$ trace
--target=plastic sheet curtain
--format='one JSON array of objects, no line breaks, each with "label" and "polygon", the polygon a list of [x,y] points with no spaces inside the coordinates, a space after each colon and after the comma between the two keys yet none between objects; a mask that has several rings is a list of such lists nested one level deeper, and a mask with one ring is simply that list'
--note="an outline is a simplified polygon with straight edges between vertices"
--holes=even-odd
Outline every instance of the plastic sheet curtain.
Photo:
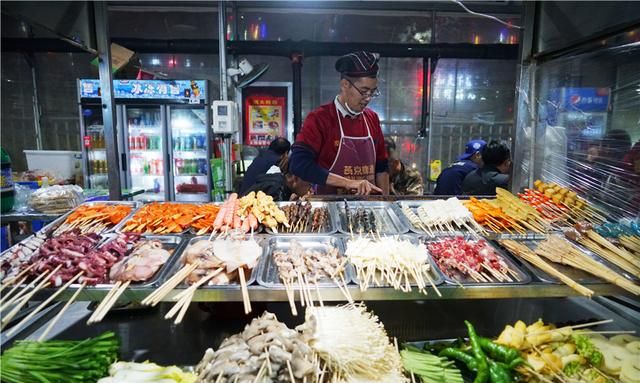
[{"label": "plastic sheet curtain", "polygon": [[537,179],[571,187],[592,202],[601,206],[615,218],[638,216],[640,211],[640,38],[636,41],[586,54],[553,60],[536,66],[523,67],[518,85],[518,115],[514,159],[515,164],[513,186],[517,190],[530,185]]}]

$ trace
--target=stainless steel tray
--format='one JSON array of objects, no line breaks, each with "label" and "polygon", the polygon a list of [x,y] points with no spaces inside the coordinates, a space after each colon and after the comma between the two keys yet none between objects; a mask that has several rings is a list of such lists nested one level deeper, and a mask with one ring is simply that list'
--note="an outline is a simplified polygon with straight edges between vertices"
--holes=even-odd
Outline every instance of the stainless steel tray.
[{"label": "stainless steel tray", "polygon": [[[434,258],[431,257],[448,284],[457,285],[483,286],[490,285],[521,285],[531,283],[531,276],[515,263],[502,249],[495,245],[490,241],[486,241],[489,246],[494,249],[496,253],[517,276],[518,280],[514,280],[513,282],[500,282],[496,281],[488,282],[477,282],[471,278],[463,275],[462,274],[450,277],[440,268]],[[435,238],[424,236],[419,238],[425,244],[442,241],[445,238]],[[472,241],[476,242],[479,240],[471,235],[462,236],[466,241]],[[508,277],[514,278],[512,274]]]},{"label": "stainless steel tray", "polygon": [[42,228],[40,232],[45,233],[47,237],[51,236],[55,230],[65,222],[68,216],[82,206],[109,205],[124,205],[131,206],[132,209],[130,213],[126,216],[117,224],[98,233],[100,235],[115,232],[116,228],[124,222],[128,220],[142,204],[137,201],[93,201],[91,202],[86,202],[81,204],[75,208],[59,217]]},{"label": "stainless steel tray", "polygon": [[[544,260],[554,266],[555,269],[577,282],[581,284],[592,284],[607,283],[602,280],[586,272],[572,267],[549,261],[546,259]],[[530,271],[539,280],[546,283],[563,284],[563,282],[559,281],[556,277],[552,276],[532,265],[528,262],[516,256],[513,257],[516,263],[522,265]],[[531,249],[534,250],[539,242],[543,240],[525,240],[521,242]],[[507,250],[500,247],[501,249],[510,254]]]},{"label": "stainless steel tray", "polygon": [[[428,260],[430,267],[429,275],[435,286],[441,285],[444,281],[444,277],[432,258],[429,253]],[[403,235],[398,235],[397,237],[402,240],[406,240],[416,245],[420,243],[419,237],[413,234],[405,234]],[[360,285],[355,266],[353,266],[353,280],[356,284]],[[345,252],[348,246],[348,243],[351,238],[350,236],[342,236],[344,244]],[[391,287],[387,285],[378,285],[372,282],[370,282],[368,287]],[[415,282],[410,285],[413,286],[418,286]],[[431,286],[427,283],[427,287]]]},{"label": "stainless steel tray", "polygon": [[[342,240],[336,236],[298,235],[292,236],[278,236],[267,238],[266,243],[262,269],[258,275],[258,283],[264,287],[273,288],[285,288],[280,278],[279,272],[276,264],[273,260],[273,253],[276,251],[286,251],[290,248],[293,241],[297,241],[306,250],[317,250],[326,251],[331,247],[336,247],[340,255],[344,257],[344,245]],[[349,283],[354,281],[355,277],[353,266],[348,261],[345,267],[345,281]],[[318,287],[335,287],[335,283],[329,280],[317,282]]]},{"label": "stainless steel tray", "polygon": [[487,231],[486,238],[492,240],[508,240],[508,239],[521,241],[542,240],[546,239],[548,235],[547,233],[543,233],[527,232],[523,234],[517,233],[509,234],[511,233],[498,233],[488,230]]},{"label": "stainless steel tray", "polygon": [[[174,258],[178,255],[180,247],[184,241],[183,237],[175,235],[172,236],[142,235],[140,241],[147,240],[158,240],[163,244],[163,248],[171,253],[165,264],[161,266],[150,280],[139,282],[132,282],[129,286],[130,289],[135,288],[142,288],[157,287],[163,274],[165,269],[172,264]],[[97,249],[116,239],[119,234],[113,233],[107,236],[98,244]],[[115,283],[109,283],[107,284],[99,284],[92,286],[88,286],[85,288],[105,288],[112,289]],[[79,287],[80,284],[72,284],[71,287]],[[129,248],[125,256],[129,255],[131,248]]]},{"label": "stainless steel tray", "polygon": [[[159,201],[157,202],[153,202],[142,204],[134,211],[117,225],[114,227],[113,232],[120,233],[124,233],[122,230],[126,225],[135,215],[135,214],[145,206],[154,203],[169,203],[173,204],[177,203],[182,204],[203,204],[201,203],[196,203],[168,201]],[[190,227],[188,227],[180,232],[175,232],[163,234],[154,233],[150,232],[145,232],[140,233],[135,231],[136,234],[145,235],[155,235],[160,236],[169,235],[167,236],[176,235],[186,235],[190,234]]]},{"label": "stainless steel tray", "polygon": [[597,261],[602,264],[619,274],[628,279],[634,282],[640,282],[640,278],[633,275],[626,270],[618,266],[602,257],[576,241],[568,239],[561,233],[556,233],[555,235],[563,237],[563,239],[569,242],[573,246]]},{"label": "stainless steel tray", "polygon": [[[398,216],[393,203],[385,202],[348,201],[348,205],[352,212],[360,208],[373,212],[376,219],[377,229],[377,234],[386,235],[390,235],[403,234],[407,232],[408,228]],[[344,202],[334,202],[334,208],[337,213],[339,222],[339,232],[346,234],[351,234],[345,214]],[[354,231],[353,234],[359,234]]]},{"label": "stainless steel tray", "polygon": [[[304,234],[313,234],[315,235],[332,234],[336,233],[338,230],[338,220],[336,212],[334,208],[330,203],[317,201],[311,201],[312,213],[314,209],[319,208],[326,207],[328,210],[329,218],[326,226],[323,230],[314,232],[308,231],[298,232],[292,233],[284,231],[276,233],[270,228],[266,228],[266,233],[274,235],[281,235]],[[296,203],[292,201],[290,202],[276,202],[277,206],[281,208]]]},{"label": "stainless steel tray", "polygon": [[429,235],[433,234],[433,236],[437,237],[443,235],[465,235],[469,233],[467,230],[460,228],[458,230],[450,231],[434,231],[430,233],[425,231],[418,227],[414,226],[402,210],[403,207],[406,207],[410,209],[417,215],[417,208],[425,204],[433,203],[433,200],[422,201],[414,200],[401,200],[395,202],[395,207],[397,214],[402,221],[405,226],[412,232],[418,234],[423,234]]},{"label": "stainless steel tray", "polygon": [[[193,244],[199,241],[208,240],[210,236],[199,236],[191,238],[180,250],[179,254],[172,258],[172,262],[168,263],[160,278],[162,283],[173,276],[178,271],[184,266],[182,260],[187,249]],[[262,253],[255,268],[253,268],[251,273],[247,280],[247,285],[253,284],[256,280],[261,263],[264,256],[264,237],[256,235],[254,238],[263,249]],[[205,285],[198,288],[200,289],[240,289],[240,283],[232,283],[227,285]],[[184,288],[188,287],[188,283],[182,282],[177,288]]]}]

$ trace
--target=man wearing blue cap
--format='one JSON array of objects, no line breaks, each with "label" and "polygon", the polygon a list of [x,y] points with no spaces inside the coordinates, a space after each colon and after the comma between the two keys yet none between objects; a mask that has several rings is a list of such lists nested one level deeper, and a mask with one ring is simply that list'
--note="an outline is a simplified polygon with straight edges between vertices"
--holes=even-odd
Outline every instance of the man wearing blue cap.
[{"label": "man wearing blue cap", "polygon": [[482,157],[481,153],[486,145],[486,141],[478,139],[469,141],[466,145],[465,153],[458,157],[458,161],[442,171],[437,180],[437,184],[434,193],[436,195],[463,195],[463,181],[469,173],[477,169],[483,165]]}]

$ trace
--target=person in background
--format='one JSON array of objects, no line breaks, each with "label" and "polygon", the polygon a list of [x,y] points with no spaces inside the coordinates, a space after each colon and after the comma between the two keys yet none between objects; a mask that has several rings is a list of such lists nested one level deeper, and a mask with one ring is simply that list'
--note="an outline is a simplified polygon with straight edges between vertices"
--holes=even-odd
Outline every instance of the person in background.
[{"label": "person in background", "polygon": [[[266,174],[273,166],[283,165],[280,163],[286,163],[291,145],[289,141],[282,137],[278,137],[271,142],[267,150],[262,151],[252,162],[247,169],[240,187],[239,192],[242,195],[246,195],[251,187],[256,183],[258,176]],[[289,168],[286,165],[282,168]]]},{"label": "person in background", "polygon": [[303,199],[310,195],[312,192],[311,184],[294,175],[288,171],[288,164],[285,160],[280,166],[274,165],[264,174],[258,175],[254,184],[245,191],[244,195],[255,192],[261,191],[268,195],[272,196],[275,201],[290,201],[302,198]]},{"label": "person in background", "polygon": [[377,79],[379,54],[359,51],[340,57],[334,66],[341,76],[339,93],[332,102],[319,107],[308,114],[292,148],[290,163],[292,173],[301,178],[316,185],[318,194],[355,193],[359,195],[366,195],[373,193],[389,194],[389,183],[388,164],[382,131],[378,115],[366,107],[372,99],[378,96]]},{"label": "person in background", "polygon": [[414,168],[407,168],[403,162],[398,157],[396,150],[396,143],[390,138],[385,138],[385,143],[389,164],[390,194],[395,195],[422,195],[424,191],[423,181],[419,171]]},{"label": "person in background", "polygon": [[509,173],[511,166],[511,157],[509,147],[505,144],[496,141],[492,141],[482,150],[481,154],[483,163],[482,167],[471,172],[466,176],[463,182],[463,192],[467,195],[496,195],[496,187],[508,188],[509,177]]},{"label": "person in background", "polygon": [[453,195],[455,196],[463,194],[463,182],[466,176],[483,165],[481,152],[486,146],[486,141],[477,139],[479,140],[470,140],[466,145],[464,154],[460,155],[457,161],[447,168],[443,170],[437,179],[436,187],[434,191],[434,195]]}]

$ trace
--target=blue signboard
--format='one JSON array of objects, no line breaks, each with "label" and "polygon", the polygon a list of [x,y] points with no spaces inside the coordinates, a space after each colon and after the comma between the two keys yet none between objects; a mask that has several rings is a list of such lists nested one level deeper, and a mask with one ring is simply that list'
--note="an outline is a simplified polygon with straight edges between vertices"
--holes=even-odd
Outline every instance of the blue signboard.
[{"label": "blue signboard", "polygon": [[[113,80],[113,86],[114,98],[119,99],[160,99],[181,100],[198,103],[202,100],[207,101],[206,88],[206,80]],[[100,98],[100,84],[99,80],[91,79],[80,80],[80,98]]]},{"label": "blue signboard", "polygon": [[573,110],[585,112],[606,112],[609,104],[609,96],[610,92],[609,88],[561,88],[560,93],[561,97],[560,102],[560,108],[569,111]]}]

